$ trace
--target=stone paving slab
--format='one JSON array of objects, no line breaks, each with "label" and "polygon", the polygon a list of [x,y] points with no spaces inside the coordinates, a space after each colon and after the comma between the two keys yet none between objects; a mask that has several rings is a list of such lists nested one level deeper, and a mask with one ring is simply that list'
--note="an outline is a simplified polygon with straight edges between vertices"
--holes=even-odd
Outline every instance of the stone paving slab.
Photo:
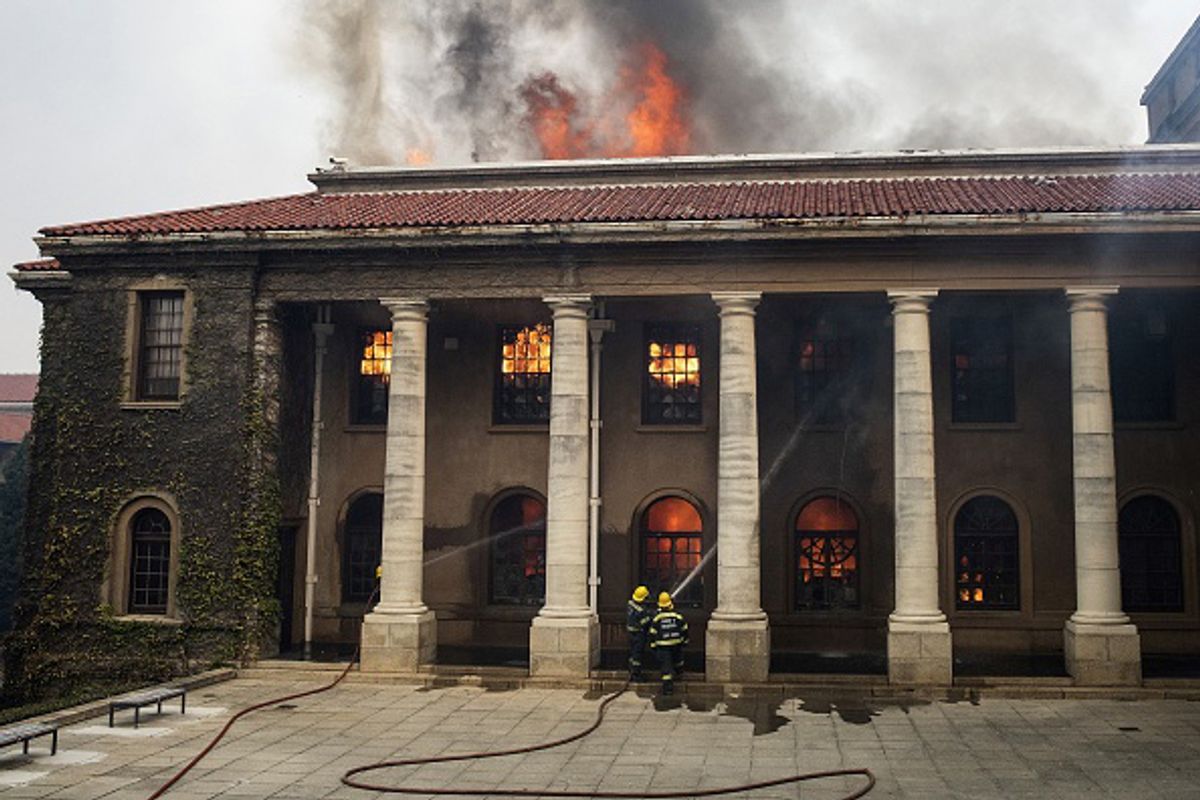
[{"label": "stone paving slab", "polygon": [[[486,797],[497,788],[594,789],[637,792],[707,788],[818,770],[868,766],[880,781],[868,798],[1200,798],[1200,701],[1166,700],[975,698],[969,701],[875,698],[864,692],[798,689],[781,697],[757,698],[708,691],[684,698],[655,698],[645,689],[616,699],[603,725],[587,738],[553,750],[475,762],[454,762],[370,774],[370,781],[410,786],[463,785]],[[340,785],[340,775],[353,766],[380,760],[518,747],[573,733],[592,723],[600,695],[575,689],[529,687],[501,691],[469,686],[438,688],[351,682],[324,693],[263,710],[242,720],[208,758],[165,796],[179,800],[263,798],[282,800],[388,797]],[[41,748],[0,754],[0,798],[146,798],[205,744],[238,708],[266,699],[320,686],[321,682],[244,677],[194,690],[197,713],[150,715],[133,737],[131,720],[113,730],[84,721],[64,728],[58,757]],[[859,779],[841,779],[773,788],[740,797],[833,800],[861,785]]]}]

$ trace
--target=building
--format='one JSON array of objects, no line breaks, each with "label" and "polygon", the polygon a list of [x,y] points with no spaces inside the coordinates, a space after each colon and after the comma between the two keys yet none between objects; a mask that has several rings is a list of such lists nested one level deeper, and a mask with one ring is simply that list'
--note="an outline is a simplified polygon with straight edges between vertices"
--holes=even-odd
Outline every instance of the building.
[{"label": "building", "polygon": [[1150,143],[1179,143],[1200,141],[1200,17],[1192,25],[1145,88],[1140,103],[1147,108]]},{"label": "building", "polygon": [[33,402],[37,386],[37,375],[21,374],[0,374],[0,483],[4,482],[4,467],[12,453],[21,442],[30,429],[33,412]]},{"label": "building", "polygon": [[40,261],[17,265],[14,280],[44,303],[42,390],[37,411],[30,512],[48,531],[35,568],[54,599],[32,613],[79,625],[133,625],[183,642],[233,631],[245,656],[291,644],[353,642],[381,561],[381,598],[362,628],[364,670],[412,670],[458,649],[526,653],[533,675],[586,676],[606,649],[623,647],[623,603],[636,583],[676,592],[711,680],[762,681],[796,652],[876,655],[896,683],[949,683],[955,654],[1057,654],[1079,684],[1137,684],[1145,654],[1197,654],[1200,628],[1196,525],[1200,502],[1200,146],[1152,146],[1118,149],[684,158],[315,172],[311,194],[42,229]]}]

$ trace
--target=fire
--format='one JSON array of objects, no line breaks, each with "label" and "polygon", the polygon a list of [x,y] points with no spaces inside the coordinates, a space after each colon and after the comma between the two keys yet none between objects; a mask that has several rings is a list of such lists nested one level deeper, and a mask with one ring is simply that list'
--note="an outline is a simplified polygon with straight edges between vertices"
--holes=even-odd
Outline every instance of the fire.
[{"label": "fire", "polygon": [[591,156],[634,157],[680,154],[690,152],[691,134],[687,118],[687,100],[685,92],[670,75],[666,55],[652,43],[647,42],[635,50],[635,58],[622,67],[615,87],[596,106],[597,114],[626,108],[622,125],[611,117],[587,116],[577,96],[552,73],[544,73],[528,80],[520,90],[526,109],[526,118],[539,145],[542,157],[550,159],[578,158]]},{"label": "fire", "polygon": [[419,147],[409,147],[406,152],[406,164],[413,166],[425,165],[432,162],[433,156],[430,151]]}]

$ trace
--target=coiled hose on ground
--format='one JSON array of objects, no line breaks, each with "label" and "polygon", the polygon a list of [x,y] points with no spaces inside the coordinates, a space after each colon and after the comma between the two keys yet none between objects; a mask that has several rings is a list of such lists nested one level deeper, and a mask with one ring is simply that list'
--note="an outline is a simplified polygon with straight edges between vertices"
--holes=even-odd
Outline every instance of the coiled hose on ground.
[{"label": "coiled hose on ground", "polygon": [[[618,691],[604,698],[598,707],[595,721],[586,728],[572,735],[548,742],[506,750],[383,761],[354,767],[343,774],[341,781],[346,786],[375,792],[417,795],[465,796],[478,795],[517,797],[598,798],[612,800],[672,800],[676,798],[707,797],[746,792],[764,788],[834,777],[861,776],[867,780],[863,786],[837,800],[855,800],[864,796],[874,788],[876,780],[872,772],[865,768],[851,768],[813,772],[725,787],[655,792],[628,792],[589,790],[513,789],[458,789],[451,787],[399,787],[367,782],[355,777],[365,773],[392,768],[493,758],[542,751],[580,740],[599,728],[609,705],[629,689],[628,683]],[[239,719],[257,710],[328,691],[341,683],[359,659],[360,651],[357,647],[352,659],[333,681],[325,686],[256,703],[236,713],[200,752],[147,799],[154,800],[161,797],[210,753]],[[365,607],[370,608],[376,598],[374,593]]]}]

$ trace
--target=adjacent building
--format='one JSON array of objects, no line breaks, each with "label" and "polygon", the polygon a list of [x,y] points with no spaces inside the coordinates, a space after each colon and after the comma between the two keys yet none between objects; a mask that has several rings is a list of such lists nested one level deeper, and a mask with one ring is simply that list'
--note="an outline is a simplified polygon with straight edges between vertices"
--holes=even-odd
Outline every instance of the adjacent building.
[{"label": "adjacent building", "polygon": [[584,676],[624,643],[623,603],[634,585],[675,592],[710,680],[764,681],[797,654],[875,657],[896,683],[950,683],[955,657],[998,653],[1055,655],[1079,684],[1137,684],[1145,654],[1200,654],[1200,598],[1196,525],[1200,480],[1200,146],[1149,146],[1117,149],[690,158],[318,171],[308,194],[42,229],[40,261],[17,265],[13,280],[44,303],[43,370],[35,427],[30,514],[43,525],[41,589],[54,596],[29,617],[174,630],[194,657],[222,630],[242,636],[243,653],[355,641],[382,563],[380,594],[362,629],[364,670],[413,670],[440,660],[507,653],[538,675]]},{"label": "adjacent building", "polygon": [[33,414],[33,401],[37,387],[37,374],[0,374],[0,483],[4,482],[4,467],[12,453],[23,440],[30,428]]}]

